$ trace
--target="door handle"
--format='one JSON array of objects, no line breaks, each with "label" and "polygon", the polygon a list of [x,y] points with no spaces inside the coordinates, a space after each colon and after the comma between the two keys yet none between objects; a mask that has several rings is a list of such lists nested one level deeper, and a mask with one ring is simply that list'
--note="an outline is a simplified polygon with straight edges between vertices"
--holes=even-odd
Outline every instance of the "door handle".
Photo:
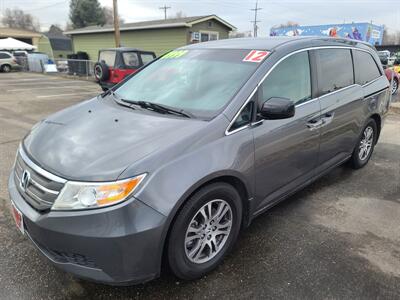
[{"label": "door handle", "polygon": [[308,122],[307,123],[307,127],[311,130],[315,130],[321,127],[325,124],[325,122],[323,118],[322,118],[318,120],[311,120]]},{"label": "door handle", "polygon": [[334,117],[334,112],[328,112],[330,113],[326,113],[322,118],[324,120],[324,124],[326,125],[330,123],[330,121],[331,123]]}]

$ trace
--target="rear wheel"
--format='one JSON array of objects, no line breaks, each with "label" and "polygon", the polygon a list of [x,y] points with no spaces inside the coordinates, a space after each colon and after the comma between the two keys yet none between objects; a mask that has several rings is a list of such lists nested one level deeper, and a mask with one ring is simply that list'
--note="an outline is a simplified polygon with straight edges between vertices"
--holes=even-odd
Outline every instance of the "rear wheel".
[{"label": "rear wheel", "polygon": [[228,184],[224,183],[214,183],[201,189],[192,196],[183,207],[179,213],[172,227],[168,244],[168,260],[171,269],[176,276],[182,279],[190,280],[202,277],[220,264],[223,258],[232,247],[236,240],[241,226],[242,212],[242,203],[239,195],[235,188]]},{"label": "rear wheel", "polygon": [[397,92],[399,84],[398,80],[397,79],[393,79],[392,85],[392,89],[391,92],[393,96],[396,92]]},{"label": "rear wheel", "polygon": [[94,66],[94,75],[97,81],[104,81],[108,79],[109,77],[109,70],[107,65],[103,62],[97,62]]},{"label": "rear wheel", "polygon": [[354,169],[358,169],[364,167],[368,162],[373,152],[376,141],[378,135],[376,122],[372,119],[369,119],[366,126],[364,128],[355,149],[354,148],[353,154],[350,160],[351,164]]},{"label": "rear wheel", "polygon": [[11,66],[7,64],[6,64],[2,66],[1,69],[3,72],[7,73],[11,71]]}]

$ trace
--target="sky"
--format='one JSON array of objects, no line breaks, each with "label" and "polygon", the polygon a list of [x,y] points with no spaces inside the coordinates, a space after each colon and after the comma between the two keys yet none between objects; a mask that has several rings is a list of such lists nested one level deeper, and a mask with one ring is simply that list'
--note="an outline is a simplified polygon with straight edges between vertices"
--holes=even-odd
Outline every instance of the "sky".
[{"label": "sky", "polygon": [[[258,36],[266,36],[273,25],[294,21],[302,25],[311,25],[350,22],[372,22],[378,25],[385,24],[390,31],[400,30],[400,0],[275,0],[259,0],[257,5],[263,9],[258,11]],[[158,8],[165,5],[172,7],[167,12],[168,16],[174,16],[178,11],[187,16],[195,16],[215,14],[237,27],[239,31],[250,31],[253,27],[251,22],[254,18],[254,11],[249,10],[255,7],[256,0],[167,0],[160,1],[149,0],[118,0],[119,12],[126,23],[131,22],[160,19],[164,18],[164,11]],[[58,24],[64,27],[68,20],[69,8],[69,0],[0,0],[0,13],[7,8],[19,8],[35,16],[40,22],[42,30],[46,30],[51,24]],[[112,0],[98,0],[104,6],[112,6]]]}]

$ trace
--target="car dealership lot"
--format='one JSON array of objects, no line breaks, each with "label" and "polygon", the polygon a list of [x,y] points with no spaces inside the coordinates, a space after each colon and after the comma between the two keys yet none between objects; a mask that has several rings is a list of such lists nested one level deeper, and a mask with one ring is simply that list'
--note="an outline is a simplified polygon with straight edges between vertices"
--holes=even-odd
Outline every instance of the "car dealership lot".
[{"label": "car dealership lot", "polygon": [[217,270],[201,280],[192,282],[182,282],[168,274],[163,274],[160,279],[146,284],[132,287],[109,287],[79,280],[56,269],[42,257],[30,242],[19,233],[14,224],[8,208],[7,180],[19,142],[32,125],[49,114],[98,94],[101,90],[95,83],[35,74],[13,73],[0,75],[0,284],[1,298],[9,299],[72,298],[98,298],[119,297],[139,298],[146,297],[157,298],[262,298],[379,298],[400,299],[400,115],[393,114],[388,117],[380,140],[370,163],[363,169],[355,172],[344,167],[340,167],[289,199],[258,218],[248,229],[244,230],[234,251]]}]

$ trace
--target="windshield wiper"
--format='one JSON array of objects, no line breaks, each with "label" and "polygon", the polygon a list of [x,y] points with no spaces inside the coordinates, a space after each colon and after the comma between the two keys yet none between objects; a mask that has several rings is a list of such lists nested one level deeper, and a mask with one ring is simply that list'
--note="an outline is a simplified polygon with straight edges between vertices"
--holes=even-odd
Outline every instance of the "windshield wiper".
[{"label": "windshield wiper", "polygon": [[149,109],[153,111],[166,114],[170,114],[179,115],[188,118],[193,118],[192,114],[183,110],[184,109],[179,110],[172,108],[168,106],[151,102],[145,101],[128,101],[128,102],[141,107],[145,109]]},{"label": "windshield wiper", "polygon": [[111,95],[113,99],[117,104],[128,108],[135,109],[132,105],[131,102],[125,100],[120,98],[114,91],[110,90],[106,92],[108,93],[107,94]]}]

